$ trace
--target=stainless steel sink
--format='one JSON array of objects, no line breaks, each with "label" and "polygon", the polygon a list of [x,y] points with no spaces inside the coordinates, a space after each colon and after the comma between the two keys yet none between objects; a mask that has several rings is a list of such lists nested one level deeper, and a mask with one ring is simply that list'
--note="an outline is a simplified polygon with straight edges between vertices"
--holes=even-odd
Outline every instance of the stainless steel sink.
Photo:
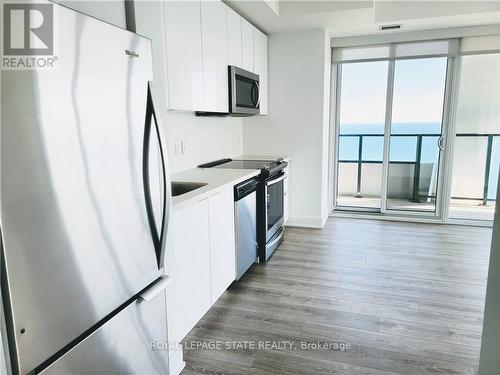
[{"label": "stainless steel sink", "polygon": [[189,192],[197,189],[207,185],[207,183],[193,182],[182,182],[174,181],[171,183],[172,191],[172,196],[177,196],[188,193]]}]

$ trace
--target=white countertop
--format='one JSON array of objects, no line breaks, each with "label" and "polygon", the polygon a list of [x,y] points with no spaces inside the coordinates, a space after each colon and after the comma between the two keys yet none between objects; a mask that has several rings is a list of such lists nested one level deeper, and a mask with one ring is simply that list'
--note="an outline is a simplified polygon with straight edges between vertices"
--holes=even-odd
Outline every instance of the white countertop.
[{"label": "white countertop", "polygon": [[[171,180],[181,182],[198,182],[207,183],[207,185],[184,194],[178,196],[172,197],[172,209],[175,211],[181,208],[204,199],[216,193],[229,186],[233,186],[248,179],[258,175],[261,171],[257,169],[232,169],[210,168],[195,168],[171,174]],[[281,157],[284,161],[290,162],[291,158],[286,156],[267,156],[243,155],[231,159],[236,160],[276,160]]]},{"label": "white countertop", "polygon": [[170,176],[172,181],[192,182],[200,182],[207,183],[207,185],[184,194],[178,196],[172,197],[172,209],[175,211],[181,208],[204,199],[212,195],[229,186],[233,186],[252,177],[257,176],[260,172],[259,170],[245,169],[229,169],[207,168],[194,168],[189,170],[174,173]]}]

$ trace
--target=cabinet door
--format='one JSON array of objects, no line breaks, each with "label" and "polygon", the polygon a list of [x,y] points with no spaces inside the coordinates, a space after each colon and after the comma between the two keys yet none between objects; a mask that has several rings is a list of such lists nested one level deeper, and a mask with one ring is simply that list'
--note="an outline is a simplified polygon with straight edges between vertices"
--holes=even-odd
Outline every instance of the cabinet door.
[{"label": "cabinet door", "polygon": [[209,231],[208,198],[173,213],[170,224],[167,253],[168,254],[165,272],[172,277],[172,282],[167,291],[167,299],[169,340],[173,342],[181,341],[209,309],[211,305]]},{"label": "cabinet door", "polygon": [[267,36],[257,29],[254,29],[254,72],[259,75],[260,79],[260,114],[264,115],[268,113],[268,45]]},{"label": "cabinet door", "polygon": [[196,110],[203,108],[204,102],[202,57],[201,30],[200,1],[164,1],[165,21],[165,32],[167,55],[167,77],[169,92],[169,109],[182,110]]},{"label": "cabinet door", "polygon": [[226,6],[227,16],[227,38],[228,60],[228,65],[234,65],[232,66],[242,67],[242,17],[230,8]]},{"label": "cabinet door", "polygon": [[220,1],[201,1],[201,8],[202,41],[203,61],[204,101],[205,102],[203,110],[213,112],[228,112],[228,71],[226,15],[226,5]]},{"label": "cabinet door", "polygon": [[212,305],[219,298],[235,278],[235,245],[234,222],[234,206],[233,189],[230,187],[211,197],[209,199],[210,242],[211,280],[211,285]]},{"label": "cabinet door", "polygon": [[254,27],[249,22],[242,18],[242,63],[241,67],[245,70],[253,72],[254,70],[253,62],[254,48],[254,42],[253,33]]}]

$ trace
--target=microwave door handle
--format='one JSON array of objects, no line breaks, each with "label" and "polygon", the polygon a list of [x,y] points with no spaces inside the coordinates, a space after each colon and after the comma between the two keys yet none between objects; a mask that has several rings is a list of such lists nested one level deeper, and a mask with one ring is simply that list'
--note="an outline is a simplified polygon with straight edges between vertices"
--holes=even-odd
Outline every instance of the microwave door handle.
[{"label": "microwave door handle", "polygon": [[[252,81],[252,85],[250,95],[251,100],[254,107],[257,108],[258,102],[258,88],[257,83],[256,81]],[[257,90],[257,94],[256,92]]]},{"label": "microwave door handle", "polygon": [[258,99],[257,98],[256,108],[259,108],[260,104],[260,87],[258,82],[255,82],[256,87],[257,91],[257,97]]}]

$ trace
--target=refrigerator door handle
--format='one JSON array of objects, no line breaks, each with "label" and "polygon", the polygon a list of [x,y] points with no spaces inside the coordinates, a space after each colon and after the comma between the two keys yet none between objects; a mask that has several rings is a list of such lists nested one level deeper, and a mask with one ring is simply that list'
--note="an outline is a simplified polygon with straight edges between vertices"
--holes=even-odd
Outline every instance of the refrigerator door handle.
[{"label": "refrigerator door handle", "polygon": [[172,279],[168,276],[164,275],[165,276],[162,276],[154,283],[148,288],[139,295],[139,299],[143,301],[148,302],[155,298],[156,296],[166,289],[167,286],[171,284]]},{"label": "refrigerator door handle", "polygon": [[[162,126],[158,115],[155,110],[154,101],[152,91],[152,82],[148,82],[148,91],[146,113],[144,136],[143,153],[143,180],[146,209],[159,269],[163,268],[164,264],[165,250],[165,245],[170,213],[171,201],[171,190],[170,177],[168,171],[168,160],[165,153],[166,149],[163,145]],[[163,196],[162,207],[162,215],[160,232],[158,230],[155,220],[151,197],[149,173],[149,150],[151,131],[153,127],[152,120],[154,120],[154,130],[156,134],[161,159],[162,179],[163,186],[162,191]]]}]

